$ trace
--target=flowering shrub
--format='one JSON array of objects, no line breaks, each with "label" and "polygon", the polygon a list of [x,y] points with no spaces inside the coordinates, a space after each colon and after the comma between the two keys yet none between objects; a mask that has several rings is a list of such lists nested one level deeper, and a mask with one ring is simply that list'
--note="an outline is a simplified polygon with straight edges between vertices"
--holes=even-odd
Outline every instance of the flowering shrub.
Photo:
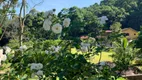
[{"label": "flowering shrub", "polygon": [[6,54],[2,54],[4,53],[2,48],[1,50],[0,48],[0,64],[1,66],[1,61],[5,61],[7,58]]},{"label": "flowering shrub", "polygon": [[[54,79],[58,77],[58,78],[63,79],[86,79],[90,77],[96,73],[96,69],[95,65],[88,62],[87,61],[83,55],[81,55],[73,54],[69,52],[70,48],[61,47],[63,46],[66,46],[66,41],[63,41],[60,45],[60,46],[55,46],[61,42],[61,40],[53,41],[48,40],[40,43],[37,43],[35,42],[32,47],[25,47],[28,49],[22,49],[24,50],[17,49],[15,52],[14,56],[8,59],[10,63],[13,63],[10,66],[11,70],[7,73],[10,73],[9,77],[8,75],[7,75],[2,78],[4,79],[8,79],[6,78],[13,79],[17,79],[17,77],[26,79],[33,78],[37,76],[38,76],[39,79]],[[24,55],[23,53],[24,51]]]},{"label": "flowering shrub", "polygon": [[64,18],[63,25],[65,27],[69,27],[71,19],[70,21],[70,18],[66,18],[65,20]]},{"label": "flowering shrub", "polygon": [[52,23],[49,19],[45,19],[43,26],[44,30],[50,30],[50,27]]},{"label": "flowering shrub", "polygon": [[[58,23],[52,22],[55,9],[54,9],[44,13],[44,19],[43,21],[42,28],[40,27],[37,28],[37,32],[40,29],[45,32],[53,32],[53,34],[55,38],[52,38],[55,40],[46,40],[40,37],[38,37],[42,39],[37,39],[34,37],[30,37],[33,38],[26,41],[23,46],[18,46],[15,40],[15,44],[11,43],[12,45],[9,44],[14,52],[12,53],[10,48],[6,47],[4,47],[6,53],[11,53],[9,54],[3,54],[3,52],[1,49],[0,53],[0,61],[7,61],[5,62],[9,64],[7,67],[11,69],[6,72],[9,75],[4,74],[1,79],[8,80],[8,79],[13,80],[19,79],[26,80],[27,80],[31,78],[36,78],[42,80],[53,80],[59,78],[57,79],[64,80],[85,80],[94,76],[96,77],[92,79],[101,79],[110,80],[115,79],[116,75],[114,68],[112,68],[107,65],[105,65],[101,67],[98,66],[98,64],[91,63],[88,59],[93,56],[97,53],[101,52],[104,50],[104,46],[96,46],[96,41],[95,39],[88,36],[86,37],[88,38],[77,38],[69,37],[68,34],[71,28],[70,27],[69,28],[71,19],[67,18],[63,19],[63,22],[59,21],[56,22]],[[73,48],[74,47],[78,49],[78,51],[81,51],[81,54],[77,54],[79,53],[77,52],[74,54],[71,53],[71,48]],[[35,29],[34,27],[33,30]]]},{"label": "flowering shrub", "polygon": [[58,34],[62,32],[62,29],[64,25],[64,27],[69,27],[70,23],[71,20],[68,18],[64,19],[63,23],[63,26],[61,24],[59,23],[54,24],[51,28],[52,22],[51,23],[52,18],[53,14],[54,16],[55,9],[51,10],[50,10],[46,12],[45,13],[44,15],[45,19],[43,25],[44,30],[50,30],[51,29],[54,33]]},{"label": "flowering shrub", "polygon": [[62,26],[58,23],[54,25],[53,24],[52,31],[57,34],[62,32]]}]

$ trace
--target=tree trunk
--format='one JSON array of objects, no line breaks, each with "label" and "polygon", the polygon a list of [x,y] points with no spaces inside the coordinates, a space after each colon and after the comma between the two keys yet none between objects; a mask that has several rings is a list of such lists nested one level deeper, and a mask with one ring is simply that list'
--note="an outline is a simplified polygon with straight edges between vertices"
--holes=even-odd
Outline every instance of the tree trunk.
[{"label": "tree trunk", "polygon": [[[19,44],[21,47],[23,42],[23,38],[24,26],[24,21],[26,20],[24,20],[26,13],[26,7],[25,9],[26,0],[22,0],[22,4],[20,10],[19,18],[20,26],[20,33],[19,40]],[[22,7],[23,9],[23,19],[21,18],[22,16],[21,17],[22,13],[21,15],[22,11]]]},{"label": "tree trunk", "polygon": [[100,52],[100,55],[98,63],[100,64],[102,57],[102,52]]},{"label": "tree trunk", "polygon": [[24,27],[25,26],[21,25],[20,36],[20,46],[22,46],[23,40],[23,33]]}]

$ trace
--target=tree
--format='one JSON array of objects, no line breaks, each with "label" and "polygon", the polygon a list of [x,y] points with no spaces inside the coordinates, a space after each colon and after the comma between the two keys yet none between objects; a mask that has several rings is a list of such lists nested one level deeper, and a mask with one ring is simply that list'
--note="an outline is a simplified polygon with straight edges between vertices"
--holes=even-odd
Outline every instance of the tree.
[{"label": "tree", "polygon": [[139,48],[139,50],[137,54],[138,59],[139,58],[142,58],[142,27],[141,25],[141,30],[138,37],[135,41],[135,47],[138,48]]},{"label": "tree", "polygon": [[88,8],[80,8],[76,7],[72,7],[68,9],[65,9],[61,10],[61,11],[58,15],[60,19],[61,17],[61,19],[65,17],[69,17],[71,19],[71,23],[70,27],[69,36],[76,37],[80,37],[80,36],[89,34],[93,36],[95,34],[98,32],[98,29],[96,28],[100,27],[101,29],[101,25],[99,23],[98,17],[94,15],[94,14],[93,12],[88,10]]},{"label": "tree", "polygon": [[17,4],[18,0],[0,0],[0,46],[5,46],[7,43],[8,45],[8,43],[10,39],[9,35],[8,37],[6,33],[7,28],[9,25],[10,20],[9,17],[11,17],[14,12],[15,14],[15,5]]},{"label": "tree", "polygon": [[[12,15],[10,14],[15,13],[15,5],[17,4],[18,0],[1,0],[0,3],[0,29],[2,33],[3,34],[0,33],[1,34],[0,39],[1,40],[5,33],[6,29],[7,28],[3,26],[5,26],[5,21],[6,23],[7,16]],[[2,29],[3,29],[3,30],[2,31]]]},{"label": "tree", "polygon": [[120,0],[116,0],[115,6],[120,8],[124,8],[127,12],[132,12],[136,9],[138,5],[137,4],[138,0],[126,0],[124,1]]},{"label": "tree", "polygon": [[[30,38],[33,39],[40,39],[38,38],[43,39],[45,39],[43,40],[48,39],[54,39],[55,35],[56,36],[51,30],[47,31],[44,30],[43,25],[45,17],[44,16],[45,13],[43,12],[37,12],[37,10],[35,10],[35,13],[33,11],[33,14],[35,14],[37,15],[31,15],[31,13],[30,13],[26,15],[25,26],[26,26],[25,31],[25,36]],[[61,20],[55,15],[53,15],[52,18],[52,20],[51,20],[53,24],[57,23],[61,23]]]},{"label": "tree", "polygon": [[[137,48],[142,48],[142,29],[141,30],[140,32],[139,35],[136,41],[136,46]],[[142,28],[142,27],[141,27]]]},{"label": "tree", "polygon": [[[25,25],[26,11],[26,0],[22,0],[22,4],[20,8],[19,19],[20,32],[19,33],[19,45],[22,46],[23,40],[24,29]],[[43,2],[43,0],[39,3],[34,5],[34,7],[39,4]],[[34,12],[34,9],[32,9],[31,12]],[[22,15],[22,10],[23,12],[23,18]]]},{"label": "tree", "polygon": [[76,37],[80,35],[84,30],[83,28],[85,24],[83,18],[84,20],[84,15],[82,14],[84,14],[83,10],[80,9],[80,8],[73,6],[75,7],[68,8],[70,9],[64,9],[60,11],[62,12],[59,12],[58,17],[62,19],[62,18],[69,17],[71,19],[71,23],[70,27],[69,36],[73,36]]},{"label": "tree", "polygon": [[[124,15],[126,16],[124,18],[120,18],[120,21],[118,19],[117,22],[120,22],[121,22],[122,26],[122,28],[131,27],[134,29],[139,30],[140,30],[140,26],[142,22],[141,21],[141,14],[140,16],[141,12],[141,0],[124,0],[126,1],[120,0],[105,0],[101,1],[101,6],[105,5],[106,6],[113,6],[118,8],[119,9],[124,10],[120,12],[126,11],[120,15],[118,16],[124,16]],[[117,17],[113,17],[115,18],[111,18],[113,19],[117,19]],[[113,22],[110,23],[110,24],[111,25]],[[127,15],[124,14],[127,13],[125,14]]]},{"label": "tree", "polygon": [[[134,11],[131,11],[129,16],[127,16],[123,24],[124,24],[124,28],[126,25],[127,27],[131,27],[136,30],[140,30],[140,26],[142,25],[142,15],[141,17],[142,11],[142,1],[139,0],[137,3],[137,7],[134,9],[132,10]],[[136,1],[137,1],[138,0],[136,0]]]},{"label": "tree", "polygon": [[101,5],[114,6],[115,5],[117,0],[102,0],[100,4]]},{"label": "tree", "polygon": [[102,29],[103,29],[103,25],[101,24],[100,23],[100,22],[97,16],[93,14],[94,13],[85,9],[84,18],[85,25],[84,30],[85,33],[92,37],[97,37],[98,34],[99,36]]},{"label": "tree", "polygon": [[117,22],[113,23],[110,27],[110,29],[114,32],[120,32],[121,30],[121,26],[122,26],[120,22]]},{"label": "tree", "polygon": [[[25,27],[24,23],[25,21],[26,9],[25,10],[26,4],[26,0],[22,0],[22,4],[20,8],[19,19],[20,32],[19,35],[19,45],[22,46],[23,40],[24,27]],[[23,11],[23,20],[22,17],[22,9]]]},{"label": "tree", "polygon": [[108,20],[109,19],[106,24],[105,26],[106,28],[104,29],[109,29],[109,26],[115,22],[122,22],[124,20],[126,19],[124,18],[128,17],[126,16],[130,14],[124,10],[126,9],[122,8],[121,8],[111,5],[106,5],[107,3],[106,4],[102,2],[102,4],[100,5],[96,4],[92,5],[86,9],[90,11],[93,13],[93,14],[99,17],[103,16],[107,16]]},{"label": "tree", "polygon": [[29,14],[36,16],[39,11],[38,11],[34,8],[31,10],[30,10]]}]

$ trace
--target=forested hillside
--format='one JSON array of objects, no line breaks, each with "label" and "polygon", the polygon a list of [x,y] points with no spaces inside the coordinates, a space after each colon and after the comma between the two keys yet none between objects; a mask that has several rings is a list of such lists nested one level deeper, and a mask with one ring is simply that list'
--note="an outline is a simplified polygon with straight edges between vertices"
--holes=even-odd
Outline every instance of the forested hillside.
[{"label": "forested hillside", "polygon": [[[96,4],[91,5],[88,7],[80,8],[76,7],[72,7],[68,9],[62,9],[62,10],[59,14],[60,17],[67,16],[71,17],[71,18],[73,21],[78,19],[78,21],[74,21],[77,22],[75,23],[79,25],[81,24],[83,26],[88,29],[88,31],[95,27],[97,22],[96,18],[103,16],[107,16],[109,20],[108,20],[106,25],[105,28],[105,29],[109,29],[110,25],[111,25],[116,22],[120,22],[122,24],[122,28],[130,27],[137,30],[140,30],[140,26],[142,25],[142,0],[102,0],[100,4],[94,3]],[[82,30],[84,29],[79,29]],[[76,17],[77,19],[75,19]],[[76,27],[78,27],[77,25]],[[78,26],[80,27],[82,26]]]}]

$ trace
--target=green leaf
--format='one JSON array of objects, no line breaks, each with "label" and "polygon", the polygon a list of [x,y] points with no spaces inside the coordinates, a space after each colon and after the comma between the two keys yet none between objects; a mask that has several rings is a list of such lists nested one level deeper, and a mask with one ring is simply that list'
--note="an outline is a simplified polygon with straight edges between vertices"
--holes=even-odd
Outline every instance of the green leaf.
[{"label": "green leaf", "polygon": [[127,80],[125,78],[121,77],[119,78],[116,79],[118,80]]},{"label": "green leaf", "polygon": [[128,45],[128,40],[125,38],[123,38],[122,45],[125,50]]},{"label": "green leaf", "polygon": [[2,34],[2,29],[0,27],[0,34]]}]

